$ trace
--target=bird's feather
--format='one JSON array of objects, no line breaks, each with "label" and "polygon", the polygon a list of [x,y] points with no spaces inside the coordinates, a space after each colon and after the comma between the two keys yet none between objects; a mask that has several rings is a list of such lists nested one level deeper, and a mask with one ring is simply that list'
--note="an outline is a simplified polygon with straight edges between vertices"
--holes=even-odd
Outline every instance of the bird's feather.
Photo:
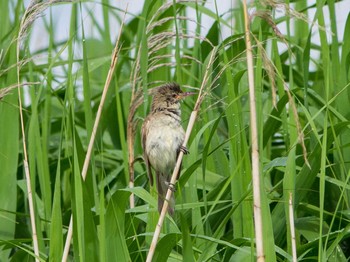
[{"label": "bird's feather", "polygon": [[147,137],[149,128],[148,129],[149,120],[147,116],[142,126],[141,135],[142,144],[143,150],[143,156],[146,166],[146,168],[150,183],[151,186],[153,186],[153,177],[151,169],[151,165],[147,155],[146,150]]},{"label": "bird's feather", "polygon": [[[166,196],[169,185],[169,178],[168,178],[163,174],[159,172],[156,172],[156,183],[158,194],[158,210],[160,214],[166,197]],[[168,211],[171,216],[175,215],[174,214],[175,201],[175,197],[173,193],[172,195],[168,206]]]}]

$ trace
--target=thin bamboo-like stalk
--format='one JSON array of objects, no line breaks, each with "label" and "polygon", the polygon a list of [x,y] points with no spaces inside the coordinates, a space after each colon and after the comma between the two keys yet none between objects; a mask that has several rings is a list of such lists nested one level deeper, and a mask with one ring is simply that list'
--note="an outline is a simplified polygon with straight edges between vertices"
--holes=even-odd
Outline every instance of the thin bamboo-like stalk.
[{"label": "thin bamboo-like stalk", "polygon": [[245,34],[246,44],[246,56],[247,60],[248,80],[249,88],[250,110],[250,118],[252,157],[252,169],[253,191],[254,214],[255,236],[256,243],[257,261],[260,262],[265,261],[265,258],[263,244],[263,227],[261,209],[260,177],[260,166],[259,153],[258,138],[257,121],[256,108],[255,93],[254,74],[254,70],[252,48],[250,37],[249,20],[246,0],[243,1],[244,15]]},{"label": "thin bamboo-like stalk", "polygon": [[28,162],[28,155],[26,143],[25,129],[23,117],[23,110],[21,97],[22,97],[21,93],[20,74],[20,65],[19,60],[21,40],[25,33],[26,28],[26,24],[28,20],[32,19],[30,15],[28,15],[31,5],[33,5],[35,1],[32,1],[29,6],[25,11],[22,18],[19,29],[16,49],[17,71],[17,85],[19,106],[19,110],[21,129],[23,145],[23,154],[24,158],[23,161],[26,180],[28,198],[30,218],[31,223],[33,246],[35,257],[35,261],[38,262],[40,257],[37,235],[35,219],[34,205],[32,189],[31,184],[31,179],[29,167]]},{"label": "thin bamboo-like stalk", "polygon": [[[84,181],[85,180],[89,166],[92,151],[95,140],[97,129],[99,125],[103,107],[107,94],[108,89],[118,60],[118,56],[120,48],[120,40],[121,34],[124,24],[128,6],[127,5],[124,15],[120,28],[118,37],[112,54],[111,63],[106,80],[98,109],[92,132],[87,151],[81,175]],[[62,261],[67,261],[73,232],[73,220],[71,215],[67,236],[63,253],[62,257]]]},{"label": "thin bamboo-like stalk", "polygon": [[[213,63],[215,55],[217,49],[215,47],[212,51],[205,73],[203,81],[199,91],[198,97],[195,105],[190,117],[185,136],[184,141],[182,147],[186,147],[188,141],[196,119],[201,104],[205,96],[206,92],[203,91],[205,86],[206,86],[209,78],[209,70]],[[168,208],[171,197],[173,192],[169,186],[158,222],[154,233],[149,251],[146,262],[151,262],[154,254],[157,243],[161,230]],[[180,151],[169,185],[170,184],[174,185],[176,183],[177,175],[180,169],[181,164],[184,153]]]}]

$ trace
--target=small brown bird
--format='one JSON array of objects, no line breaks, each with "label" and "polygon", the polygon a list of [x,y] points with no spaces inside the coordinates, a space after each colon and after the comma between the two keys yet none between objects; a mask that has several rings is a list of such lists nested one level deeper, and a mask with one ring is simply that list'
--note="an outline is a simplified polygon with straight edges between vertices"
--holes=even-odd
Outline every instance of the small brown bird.
[{"label": "small brown bird", "polygon": [[[153,180],[151,167],[156,171],[156,183],[158,194],[158,211],[161,212],[166,195],[167,190],[170,185],[171,176],[176,163],[179,152],[188,153],[187,149],[182,146],[185,135],[184,129],[181,125],[181,116],[180,103],[181,99],[194,93],[188,92],[182,92],[178,84],[174,83],[170,83],[159,87],[155,90],[151,107],[151,111],[145,120],[142,126],[142,138],[143,155],[151,185],[153,185]],[[174,212],[175,199],[173,194],[169,206],[169,212],[172,216]]]}]

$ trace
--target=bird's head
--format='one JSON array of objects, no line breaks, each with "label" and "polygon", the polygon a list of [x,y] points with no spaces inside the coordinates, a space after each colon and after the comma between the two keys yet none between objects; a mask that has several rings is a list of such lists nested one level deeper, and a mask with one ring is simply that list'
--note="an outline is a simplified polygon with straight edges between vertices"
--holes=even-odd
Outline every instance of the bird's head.
[{"label": "bird's head", "polygon": [[170,83],[159,87],[155,89],[153,97],[152,106],[152,110],[160,109],[165,108],[179,109],[180,107],[180,101],[185,97],[193,94],[195,93],[189,92],[183,92],[180,88],[180,86],[176,83]]}]

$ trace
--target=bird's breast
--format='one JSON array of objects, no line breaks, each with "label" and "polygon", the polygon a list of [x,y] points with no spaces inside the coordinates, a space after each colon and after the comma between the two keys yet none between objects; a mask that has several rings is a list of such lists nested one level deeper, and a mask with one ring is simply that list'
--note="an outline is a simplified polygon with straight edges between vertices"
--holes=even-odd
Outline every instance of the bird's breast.
[{"label": "bird's breast", "polygon": [[184,131],[179,121],[176,120],[168,116],[161,116],[154,119],[149,124],[149,128],[146,140],[146,151],[148,155],[149,160],[153,168],[158,171],[165,174],[170,174],[175,166],[177,156],[179,148],[182,144],[184,140]]}]

